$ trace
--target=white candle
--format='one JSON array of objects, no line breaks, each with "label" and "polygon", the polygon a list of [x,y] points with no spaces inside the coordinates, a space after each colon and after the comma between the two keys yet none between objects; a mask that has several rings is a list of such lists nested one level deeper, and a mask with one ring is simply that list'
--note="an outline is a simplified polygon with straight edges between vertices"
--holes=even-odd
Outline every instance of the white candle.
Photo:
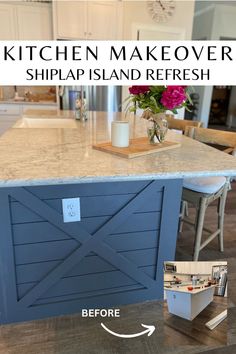
[{"label": "white candle", "polygon": [[117,147],[128,147],[129,145],[129,122],[127,121],[113,121],[111,127],[111,140],[112,146]]}]

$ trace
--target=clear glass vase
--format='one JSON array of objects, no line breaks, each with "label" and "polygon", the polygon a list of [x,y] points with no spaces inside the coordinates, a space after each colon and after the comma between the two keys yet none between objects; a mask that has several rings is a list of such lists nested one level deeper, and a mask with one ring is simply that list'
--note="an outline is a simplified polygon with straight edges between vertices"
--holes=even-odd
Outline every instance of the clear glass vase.
[{"label": "clear glass vase", "polygon": [[147,133],[150,144],[162,143],[165,139],[168,129],[168,123],[166,119],[165,113],[160,113],[156,114],[152,114],[148,120],[148,122]]}]

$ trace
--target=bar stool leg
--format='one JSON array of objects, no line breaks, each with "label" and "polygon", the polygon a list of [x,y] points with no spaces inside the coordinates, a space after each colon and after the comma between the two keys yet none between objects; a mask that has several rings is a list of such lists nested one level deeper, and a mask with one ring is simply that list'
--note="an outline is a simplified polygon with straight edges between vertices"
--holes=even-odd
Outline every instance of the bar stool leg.
[{"label": "bar stool leg", "polygon": [[185,202],[185,216],[187,216],[188,218],[189,214],[189,207],[188,202]]},{"label": "bar stool leg", "polygon": [[224,251],[223,240],[224,222],[225,207],[227,195],[228,189],[228,185],[226,185],[219,200],[218,217],[218,228],[220,231],[218,238],[219,242],[219,248],[222,253]]},{"label": "bar stool leg", "polygon": [[198,208],[196,219],[196,232],[195,236],[194,253],[193,260],[196,261],[198,260],[200,250],[202,234],[204,222],[205,214],[207,206],[207,202],[206,198],[202,197],[200,201],[199,210]]},{"label": "bar stool leg", "polygon": [[179,232],[182,232],[183,224],[184,221],[183,220],[185,216],[186,204],[186,202],[182,200],[181,207],[180,215],[179,226]]}]

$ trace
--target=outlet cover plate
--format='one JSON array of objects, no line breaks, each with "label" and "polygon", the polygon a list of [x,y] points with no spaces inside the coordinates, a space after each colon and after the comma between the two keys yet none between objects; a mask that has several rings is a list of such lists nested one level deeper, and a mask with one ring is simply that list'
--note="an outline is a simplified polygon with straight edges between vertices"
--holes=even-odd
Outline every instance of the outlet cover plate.
[{"label": "outlet cover plate", "polygon": [[75,222],[81,221],[80,202],[80,198],[65,198],[67,199],[62,199],[63,218],[64,223]]}]

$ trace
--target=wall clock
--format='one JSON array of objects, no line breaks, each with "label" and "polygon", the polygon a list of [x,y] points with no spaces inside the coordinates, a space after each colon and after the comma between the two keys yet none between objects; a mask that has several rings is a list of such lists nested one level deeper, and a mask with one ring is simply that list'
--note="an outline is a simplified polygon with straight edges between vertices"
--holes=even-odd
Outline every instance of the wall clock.
[{"label": "wall clock", "polygon": [[148,1],[147,4],[148,11],[150,14],[153,20],[157,22],[167,22],[168,20],[173,14],[175,10],[175,1],[173,0],[151,0],[153,1]]}]

